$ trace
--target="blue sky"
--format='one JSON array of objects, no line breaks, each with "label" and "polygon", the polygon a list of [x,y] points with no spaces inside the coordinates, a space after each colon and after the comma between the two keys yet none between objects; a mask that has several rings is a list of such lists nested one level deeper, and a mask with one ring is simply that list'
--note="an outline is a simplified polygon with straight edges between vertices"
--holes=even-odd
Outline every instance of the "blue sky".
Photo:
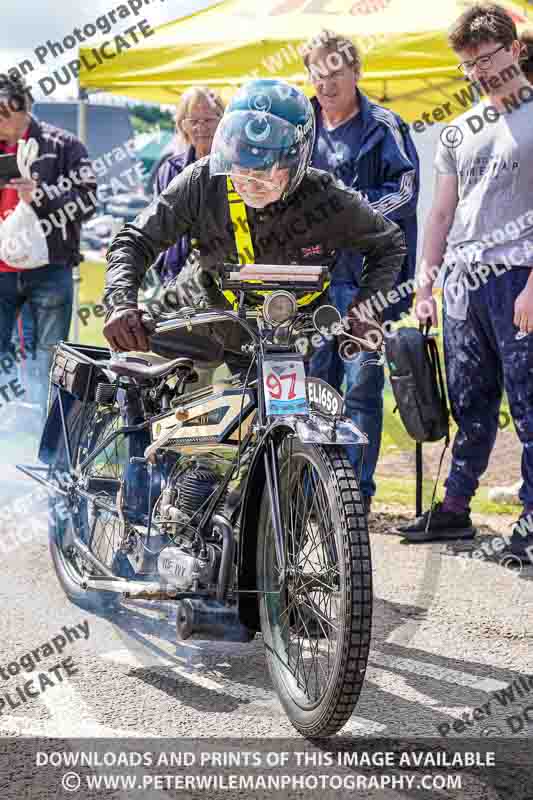
[{"label": "blue sky", "polygon": [[[128,0],[77,0],[62,2],[58,0],[26,0],[18,3],[14,0],[9,0],[8,7],[3,9],[3,23],[0,27],[0,72],[4,71],[28,57],[37,65],[34,49],[46,43],[48,39],[54,41],[61,40],[76,28],[95,21],[100,16],[113,9],[117,9],[121,2],[127,5]],[[215,0],[153,0],[142,9],[138,17],[132,16],[118,21],[109,35],[119,33],[139,20],[146,19],[151,27],[183,16],[213,4]],[[40,79],[63,63],[60,57],[56,60],[47,62],[39,73],[35,72],[26,76],[29,83],[35,86],[35,79]],[[68,87],[60,87],[54,94],[54,98],[73,96],[74,84]],[[76,50],[72,50],[64,61],[69,61],[76,57]],[[107,38],[100,34],[90,42]]]}]

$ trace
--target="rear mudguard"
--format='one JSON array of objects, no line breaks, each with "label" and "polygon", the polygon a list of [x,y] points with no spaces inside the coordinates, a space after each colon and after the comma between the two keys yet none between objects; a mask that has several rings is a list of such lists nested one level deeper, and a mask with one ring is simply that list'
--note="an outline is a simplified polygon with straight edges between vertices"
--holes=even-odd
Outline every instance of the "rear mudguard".
[{"label": "rear mudguard", "polygon": [[266,478],[263,454],[270,434],[279,441],[288,433],[292,433],[304,443],[339,446],[368,444],[368,438],[349,419],[339,419],[332,425],[333,419],[312,412],[307,416],[285,416],[270,421],[266,427],[252,459],[243,489],[240,518],[234,528],[239,555],[238,574],[239,602],[239,616],[242,623],[252,629],[259,630],[259,612],[257,592],[256,561],[258,513]]},{"label": "rear mudguard", "polygon": [[65,419],[72,420],[76,413],[80,411],[82,407],[82,402],[64,390],[52,385],[52,395],[47,417],[41,437],[38,452],[38,459],[43,463],[49,465],[53,464],[60,448],[64,441],[64,435],[60,411],[60,404],[59,397],[61,396],[63,404],[63,410],[65,415]]}]

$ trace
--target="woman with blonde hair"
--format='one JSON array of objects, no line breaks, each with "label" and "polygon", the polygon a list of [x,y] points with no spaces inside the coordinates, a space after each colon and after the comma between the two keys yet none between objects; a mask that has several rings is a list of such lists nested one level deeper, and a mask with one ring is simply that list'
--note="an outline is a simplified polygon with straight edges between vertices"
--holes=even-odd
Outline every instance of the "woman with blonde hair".
[{"label": "woman with blonde hair", "polygon": [[[224,112],[224,105],[220,96],[207,87],[193,87],[184,93],[176,110],[175,120],[177,133],[181,136],[187,146],[186,150],[170,157],[159,168],[155,182],[154,197],[158,196],[183,169],[197,160],[209,155],[215,131]],[[190,243],[187,236],[183,236],[175,245],[160,256],[153,266],[164,284],[174,280],[185,264],[190,250]]]}]

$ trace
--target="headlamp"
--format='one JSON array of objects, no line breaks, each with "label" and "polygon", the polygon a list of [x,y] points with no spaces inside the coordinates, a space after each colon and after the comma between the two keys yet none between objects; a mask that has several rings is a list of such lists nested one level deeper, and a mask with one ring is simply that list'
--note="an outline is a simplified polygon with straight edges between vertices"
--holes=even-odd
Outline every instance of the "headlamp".
[{"label": "headlamp", "polygon": [[276,325],[280,325],[289,321],[295,316],[297,309],[297,304],[295,296],[286,290],[277,290],[268,295],[263,306],[263,314],[266,321],[271,324]]}]

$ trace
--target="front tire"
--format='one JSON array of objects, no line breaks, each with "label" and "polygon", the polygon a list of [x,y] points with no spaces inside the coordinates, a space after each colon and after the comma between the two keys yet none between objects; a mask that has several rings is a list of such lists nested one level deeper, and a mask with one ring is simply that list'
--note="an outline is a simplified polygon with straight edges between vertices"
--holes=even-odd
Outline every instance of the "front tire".
[{"label": "front tire", "polygon": [[372,607],[372,578],[370,549],[365,515],[354,471],[342,448],[301,443],[297,439],[285,438],[278,450],[280,501],[284,523],[287,568],[285,580],[281,579],[275,548],[270,501],[267,488],[263,492],[258,525],[257,573],[261,628],[265,642],[267,663],[274,687],[293,726],[305,737],[314,738],[332,735],[342,728],[354,711],[364,680],[370,644]]}]

